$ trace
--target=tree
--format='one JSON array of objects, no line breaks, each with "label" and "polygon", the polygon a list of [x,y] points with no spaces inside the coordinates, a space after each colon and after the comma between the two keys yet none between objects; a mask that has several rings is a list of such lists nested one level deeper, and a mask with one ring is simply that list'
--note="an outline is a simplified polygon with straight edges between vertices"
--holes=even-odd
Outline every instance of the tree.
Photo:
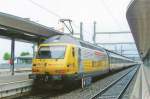
[{"label": "tree", "polygon": [[19,55],[22,56],[26,56],[31,54],[28,52],[23,52]]},{"label": "tree", "polygon": [[3,58],[5,60],[9,60],[11,57],[10,53],[6,52],[5,51]]}]

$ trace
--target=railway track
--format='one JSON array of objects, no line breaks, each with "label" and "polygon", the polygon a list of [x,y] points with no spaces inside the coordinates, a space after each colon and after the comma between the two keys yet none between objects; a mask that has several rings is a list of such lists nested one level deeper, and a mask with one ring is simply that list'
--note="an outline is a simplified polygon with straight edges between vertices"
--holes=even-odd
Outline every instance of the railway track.
[{"label": "railway track", "polygon": [[134,77],[136,73],[137,72],[139,67],[134,68],[133,70],[131,70],[125,74],[123,75],[119,78],[111,83],[106,87],[99,92],[92,96],[92,99],[121,99],[124,94],[124,93],[128,87],[130,83]]},{"label": "railway track", "polygon": [[[40,91],[34,94],[31,93],[31,94],[17,98],[15,99],[98,99],[120,99],[122,96],[125,90],[130,82],[134,78],[134,74],[135,76],[137,69],[138,71],[138,66],[134,66],[126,69],[105,77],[105,78],[102,79],[93,83],[92,85],[85,89],[77,88],[70,90],[65,90],[67,89],[60,90],[44,91]],[[119,83],[120,81],[120,85]]]},{"label": "railway track", "polygon": [[16,99],[51,99],[51,97],[56,97],[60,95],[62,95],[71,91],[75,89],[60,89],[54,90],[44,89],[40,89],[42,90],[37,90],[35,91],[34,89],[33,93],[31,90],[30,94],[24,95],[17,98],[13,98]]}]

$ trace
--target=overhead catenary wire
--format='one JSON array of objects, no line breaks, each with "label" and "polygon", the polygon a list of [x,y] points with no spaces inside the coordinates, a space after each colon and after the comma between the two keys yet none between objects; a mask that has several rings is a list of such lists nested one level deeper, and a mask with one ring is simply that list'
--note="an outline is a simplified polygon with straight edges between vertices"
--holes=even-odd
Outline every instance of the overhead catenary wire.
[{"label": "overhead catenary wire", "polygon": [[[50,14],[51,14],[59,19],[63,19],[63,17],[62,17],[58,14],[54,12],[43,6],[37,3],[33,0],[28,0],[29,2],[37,6],[45,11]],[[73,23],[74,27],[79,28],[74,24]]]},{"label": "overhead catenary wire", "polygon": [[[45,11],[50,14],[51,14],[56,17],[60,19],[63,19],[63,17],[62,17],[58,14],[50,10],[42,5],[41,5],[37,3],[33,0],[28,0],[29,2],[37,6]],[[72,22],[72,24],[74,27],[79,29],[80,27],[76,25],[76,24]],[[83,32],[88,32],[84,30],[83,30]]]},{"label": "overhead catenary wire", "polygon": [[60,15],[52,11],[41,5],[32,0],[28,0],[28,1],[42,9],[51,14],[60,19],[62,18]]},{"label": "overhead catenary wire", "polygon": [[103,6],[108,13],[112,18],[117,26],[117,28],[118,26],[121,31],[121,27],[118,22],[118,21],[113,15],[111,12],[111,11],[107,5],[105,4],[104,0],[101,0],[103,4]]},{"label": "overhead catenary wire", "polygon": [[[55,12],[50,10],[42,5],[38,3],[33,0],[28,0],[29,2],[37,6],[45,11],[50,14],[51,14],[59,19],[63,19],[63,17],[62,17],[58,14]],[[103,0],[102,0],[105,6],[104,6],[109,14],[110,13],[112,12],[108,9],[107,8]],[[72,22],[73,27],[79,29],[80,27],[73,23]],[[113,16],[110,14],[114,20],[116,24],[118,23],[114,16]],[[88,33],[87,31],[83,29],[83,32]],[[118,27],[120,27],[121,28],[119,24]]]}]

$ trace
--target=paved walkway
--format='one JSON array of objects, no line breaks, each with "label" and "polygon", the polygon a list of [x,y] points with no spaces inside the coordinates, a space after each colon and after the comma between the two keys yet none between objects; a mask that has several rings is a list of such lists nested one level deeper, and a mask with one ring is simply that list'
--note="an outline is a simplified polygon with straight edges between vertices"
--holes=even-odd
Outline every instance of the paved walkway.
[{"label": "paved walkway", "polygon": [[[18,68],[16,69],[15,70],[15,75],[26,74],[32,73],[31,72],[31,68]],[[2,76],[6,76],[11,75],[10,69],[0,69],[0,78]]]},{"label": "paved walkway", "polygon": [[137,76],[137,77],[133,90],[132,94],[130,98],[131,99],[150,99],[150,93],[149,89],[150,89],[149,87],[150,83],[150,68],[145,68],[145,67],[143,64],[140,68],[139,72]]},{"label": "paved walkway", "polygon": [[0,85],[6,83],[14,82],[19,81],[28,80],[28,74],[21,74],[12,76],[11,75],[5,76],[0,76]]}]

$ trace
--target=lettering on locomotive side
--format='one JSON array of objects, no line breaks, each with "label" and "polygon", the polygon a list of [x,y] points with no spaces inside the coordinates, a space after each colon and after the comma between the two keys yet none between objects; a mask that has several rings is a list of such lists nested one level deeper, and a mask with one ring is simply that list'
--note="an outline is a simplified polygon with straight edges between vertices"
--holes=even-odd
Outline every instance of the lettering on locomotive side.
[{"label": "lettering on locomotive side", "polygon": [[104,55],[104,53],[99,51],[95,51],[95,55],[99,56]]}]

